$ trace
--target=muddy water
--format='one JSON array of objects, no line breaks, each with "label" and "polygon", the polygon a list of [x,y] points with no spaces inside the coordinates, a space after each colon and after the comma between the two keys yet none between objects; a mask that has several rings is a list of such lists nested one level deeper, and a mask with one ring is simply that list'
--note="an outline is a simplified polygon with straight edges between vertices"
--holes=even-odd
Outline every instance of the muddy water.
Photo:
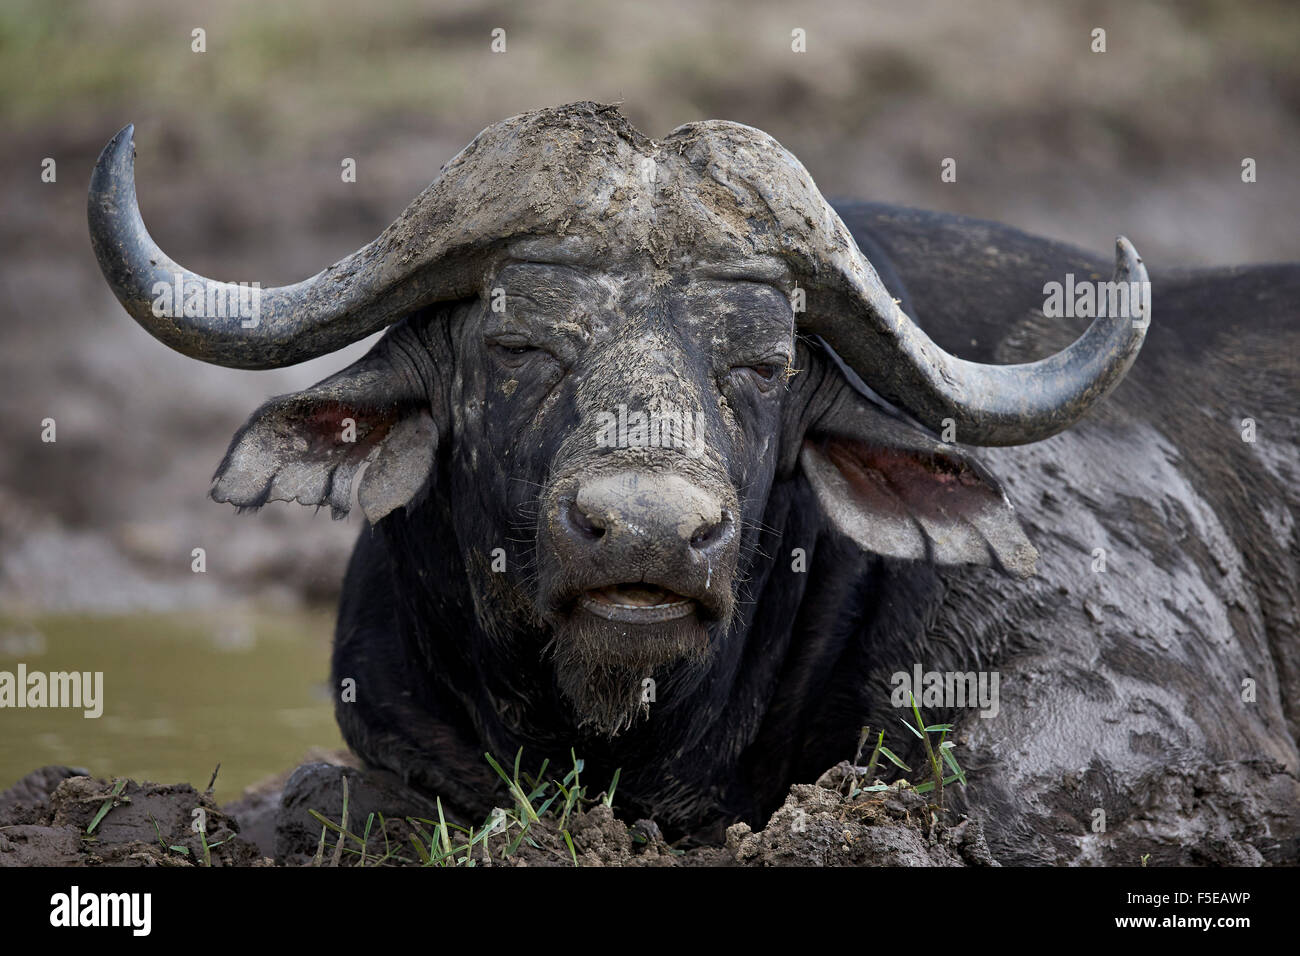
[{"label": "muddy water", "polygon": [[102,716],[86,719],[81,709],[0,708],[0,790],[35,767],[56,762],[83,767],[103,777],[124,776],[166,784],[189,781],[202,790],[218,761],[222,765],[217,785],[217,801],[232,799],[246,785],[293,766],[310,746],[342,747],[327,689],[332,612],[260,612],[238,617],[217,613],[0,619],[0,672],[17,673],[20,661],[30,672],[78,671],[103,672]]}]

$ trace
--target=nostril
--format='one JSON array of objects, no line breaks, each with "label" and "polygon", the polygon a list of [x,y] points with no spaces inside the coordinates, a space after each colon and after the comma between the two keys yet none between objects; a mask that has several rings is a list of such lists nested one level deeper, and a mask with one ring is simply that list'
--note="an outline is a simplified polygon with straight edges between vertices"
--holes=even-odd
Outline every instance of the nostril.
[{"label": "nostril", "polygon": [[572,499],[561,500],[560,506],[562,519],[567,527],[578,536],[590,540],[597,540],[604,535],[605,529],[584,512]]},{"label": "nostril", "polygon": [[705,550],[726,540],[730,535],[732,528],[732,517],[730,512],[724,509],[721,514],[721,521],[703,524],[693,535],[690,540],[691,547],[698,550]]}]

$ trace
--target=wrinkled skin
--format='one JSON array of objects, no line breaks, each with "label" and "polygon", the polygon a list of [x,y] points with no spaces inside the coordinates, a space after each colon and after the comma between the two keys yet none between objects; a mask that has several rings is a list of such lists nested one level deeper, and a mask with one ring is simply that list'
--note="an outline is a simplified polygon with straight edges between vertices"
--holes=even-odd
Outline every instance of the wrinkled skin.
[{"label": "wrinkled skin", "polygon": [[[753,528],[761,515],[761,498],[740,503],[737,489],[754,487],[765,494],[775,464],[762,451],[761,435],[777,428],[776,387],[793,351],[793,316],[784,295],[773,287],[681,276],[655,289],[649,263],[596,271],[570,265],[511,262],[495,273],[493,288],[504,291],[504,312],[474,308],[452,333],[457,340],[452,408],[453,492],[473,497],[454,513],[478,523],[488,516],[491,534],[460,523],[456,536],[483,556],[503,547],[505,567],[492,572],[466,555],[479,593],[511,592],[479,606],[479,617],[491,631],[507,635],[539,618],[548,624],[557,677],[580,716],[610,734],[621,730],[641,708],[642,682],[659,666],[708,655],[709,625],[724,631],[734,611],[733,585],[745,527]],[[648,410],[674,409],[706,425],[698,456],[664,447],[601,447],[598,414],[620,407]],[[627,593],[641,582],[696,602],[695,611],[669,620],[638,620],[663,616],[582,596]],[[506,572],[501,584],[486,577]]]},{"label": "wrinkled skin", "polygon": [[[580,715],[607,733],[617,733],[642,709],[642,681],[661,667],[709,655],[709,627],[724,633],[733,616],[738,554],[753,542],[775,463],[762,438],[778,429],[778,390],[793,355],[793,315],[784,294],[771,286],[693,276],[686,270],[656,289],[652,264],[630,262],[620,269],[591,272],[570,266],[515,264],[496,274],[510,306],[502,317],[467,325],[464,336],[482,335],[486,350],[463,340],[458,354],[466,357],[458,422],[470,457],[459,462],[468,474],[505,482],[515,521],[540,509],[533,549],[510,547],[510,563],[534,570],[536,585],[522,595],[552,628],[557,678]],[[705,425],[699,443],[686,447],[601,447],[599,415],[620,408],[669,413]],[[626,603],[640,582],[696,602],[695,611],[666,621],[656,619],[679,611],[649,590],[643,600],[660,602],[658,613]],[[689,693],[702,671],[686,667],[676,693]],[[544,435],[537,448],[514,446],[519,436]],[[507,619],[502,630],[522,623]]]}]

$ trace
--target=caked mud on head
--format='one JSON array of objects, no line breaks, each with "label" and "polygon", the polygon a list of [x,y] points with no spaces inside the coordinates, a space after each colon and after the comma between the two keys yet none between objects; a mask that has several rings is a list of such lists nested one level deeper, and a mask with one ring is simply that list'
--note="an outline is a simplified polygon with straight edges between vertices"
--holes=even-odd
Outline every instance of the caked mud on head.
[{"label": "caked mud on head", "polygon": [[[499,487],[505,493],[475,504],[460,530],[463,542],[474,535],[485,509],[511,529],[505,549],[528,570],[517,580],[524,599],[481,610],[480,616],[500,616],[504,607],[526,607],[546,624],[560,686],[587,722],[613,733],[641,711],[643,680],[671,665],[701,665],[730,627],[777,462],[776,441],[786,380],[794,361],[794,314],[786,292],[776,284],[728,275],[714,263],[684,260],[659,264],[635,251],[614,259],[581,256],[574,242],[562,249],[534,242],[504,260],[462,334],[452,445],[458,472],[477,487]],[[489,623],[495,633],[527,622]],[[474,547],[501,546],[499,541],[476,540]]]}]

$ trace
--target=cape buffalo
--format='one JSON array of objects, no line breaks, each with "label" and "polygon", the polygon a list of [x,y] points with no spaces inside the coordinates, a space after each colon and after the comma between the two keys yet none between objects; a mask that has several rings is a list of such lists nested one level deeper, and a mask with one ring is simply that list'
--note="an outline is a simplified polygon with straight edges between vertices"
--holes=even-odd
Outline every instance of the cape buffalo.
[{"label": "cape buffalo", "polygon": [[[169,259],[149,238],[135,205],[131,127],[106,146],[90,183],[89,226],[102,272],[129,313],[160,341],[203,362],[268,369],[322,355],[384,327],[389,331],[362,360],[308,390],[267,401],[237,434],[216,473],[212,497],[244,509],[282,500],[349,513],[355,475],[365,522],[344,583],[333,656],[339,726],[359,757],[481,820],[500,796],[483,753],[562,761],[575,749],[593,780],[622,771],[618,804],[674,833],[708,837],[737,819],[760,824],[789,788],[852,754],[862,725],[883,726],[901,747],[896,675],[955,672],[997,678],[997,700],[979,709],[926,700],[928,713],[955,720],[972,785],[963,795],[1001,861],[1258,861],[1296,858],[1297,779],[1295,310],[1300,274],[1295,266],[1162,274],[1155,283],[1162,319],[1151,326],[1148,274],[1130,243],[1117,240],[1114,270],[1092,254],[989,223],[870,204],[828,205],[799,161],[766,133],[731,122],[692,122],[655,141],[634,130],[614,107],[583,103],[519,115],[484,129],[378,239],[307,281],[254,292],[198,277]],[[1116,397],[1103,402],[1135,361],[1149,326],[1152,340]],[[982,463],[962,446],[989,446]]]}]

